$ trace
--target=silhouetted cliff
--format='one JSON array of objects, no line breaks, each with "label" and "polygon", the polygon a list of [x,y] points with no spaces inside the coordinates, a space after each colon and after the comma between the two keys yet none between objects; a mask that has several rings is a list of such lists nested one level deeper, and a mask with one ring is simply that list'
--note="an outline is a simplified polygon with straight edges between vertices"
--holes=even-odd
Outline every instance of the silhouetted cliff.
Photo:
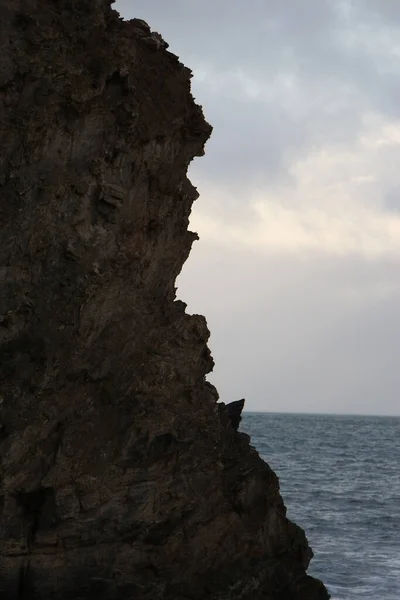
[{"label": "silhouetted cliff", "polygon": [[185,314],[185,304],[175,300],[175,281],[197,236],[187,230],[190,211],[197,194],[185,175],[191,159],[202,154],[211,129],[190,94],[190,73],[141,20],[123,22],[107,0],[2,0],[0,7],[0,389],[0,597],[5,600],[90,599],[184,600],[207,599],[322,600],[329,597],[321,583],[305,575],[312,554],[302,530],[287,520],[276,476],[249,444],[248,436],[235,432],[224,407],[216,408],[217,392],[204,378],[214,365],[207,346],[208,332],[204,317]]}]

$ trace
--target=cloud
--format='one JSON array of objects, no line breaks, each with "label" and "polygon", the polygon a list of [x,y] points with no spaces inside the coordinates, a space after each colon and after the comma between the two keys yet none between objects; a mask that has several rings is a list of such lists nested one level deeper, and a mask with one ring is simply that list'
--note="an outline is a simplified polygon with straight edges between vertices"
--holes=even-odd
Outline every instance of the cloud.
[{"label": "cloud", "polygon": [[205,0],[201,3],[184,0],[117,1],[115,6],[127,17],[142,17],[170,43],[170,50],[195,71],[191,90],[215,128],[204,157],[191,165],[190,176],[202,196],[194,206],[190,226],[201,235],[179,280],[179,296],[188,301],[190,310],[206,314],[212,331],[211,345],[216,361],[214,377],[224,399],[247,396],[249,408],[298,411],[400,413],[397,395],[400,381],[393,358],[400,353],[400,332],[398,270],[400,258],[400,102],[400,3],[396,0],[301,0],[256,0],[247,5],[240,0]]},{"label": "cloud", "polygon": [[[241,205],[241,210],[229,212],[232,193],[229,182],[223,188],[217,188],[212,182],[202,185],[204,200],[196,209],[192,218],[192,226],[199,231],[203,239],[227,245],[231,244],[255,247],[272,252],[311,252],[338,256],[361,255],[367,258],[388,255],[400,256],[400,217],[393,209],[397,197],[395,193],[400,161],[400,122],[388,122],[367,113],[362,135],[351,144],[326,144],[321,148],[312,150],[303,158],[299,158],[288,167],[289,178],[274,184],[255,185],[250,189],[245,185],[235,192],[238,197],[247,199]],[[244,224],[241,212],[251,217]],[[220,207],[217,211],[212,206]]]},{"label": "cloud", "polygon": [[310,146],[323,144],[327,139],[345,143],[361,131],[363,111],[383,111],[390,115],[399,115],[398,86],[400,72],[398,27],[393,27],[389,22],[390,11],[379,11],[378,3],[370,2],[361,10],[358,2],[332,2],[328,0],[304,0],[300,3],[285,0],[281,2],[254,0],[249,10],[240,0],[206,0],[200,4],[181,0],[175,0],[165,3],[155,0],[143,3],[121,0],[115,4],[126,16],[141,16],[147,19],[153,28],[161,30],[175,52],[194,69],[193,92],[205,109],[206,115],[215,128],[204,160],[197,163],[194,172],[209,176],[219,182],[231,179],[234,186],[239,178],[249,182],[287,176],[287,164],[295,154],[303,154]]},{"label": "cloud", "polygon": [[197,244],[179,282],[179,296],[185,299],[193,312],[205,313],[212,333],[210,343],[216,366],[210,380],[217,385],[222,400],[227,401],[246,396],[248,409],[284,412],[309,412],[398,414],[398,391],[400,383],[400,373],[395,364],[399,353],[400,321],[398,310],[400,299],[399,260],[387,258],[365,261],[362,257],[345,258],[335,257],[261,254],[252,248],[222,247],[218,244],[208,243],[202,248]]},{"label": "cloud", "polygon": [[383,200],[384,207],[388,209],[389,211],[400,212],[400,185],[396,185],[393,187],[389,188],[384,197],[384,202]]}]

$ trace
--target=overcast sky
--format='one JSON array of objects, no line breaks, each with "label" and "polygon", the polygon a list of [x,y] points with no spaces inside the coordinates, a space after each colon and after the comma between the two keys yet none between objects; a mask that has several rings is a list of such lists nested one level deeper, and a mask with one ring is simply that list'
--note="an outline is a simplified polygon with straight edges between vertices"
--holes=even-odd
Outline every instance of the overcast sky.
[{"label": "overcast sky", "polygon": [[225,403],[245,396],[248,410],[400,415],[400,0],[193,0],[118,0],[115,6],[125,18],[143,18],[170,43],[170,50],[194,71],[193,93],[214,130],[204,158],[194,160],[189,175],[201,194],[192,211],[191,228],[201,235],[178,281],[178,296],[188,303],[188,311],[205,314],[212,333],[210,345],[217,366],[209,379],[216,384]]}]

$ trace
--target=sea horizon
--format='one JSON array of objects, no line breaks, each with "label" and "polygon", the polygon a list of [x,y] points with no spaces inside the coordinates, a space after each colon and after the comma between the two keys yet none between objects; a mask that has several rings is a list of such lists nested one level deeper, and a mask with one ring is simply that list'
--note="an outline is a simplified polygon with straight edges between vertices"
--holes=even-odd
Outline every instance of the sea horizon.
[{"label": "sea horizon", "polygon": [[400,419],[400,414],[388,414],[366,413],[344,413],[314,412],[304,412],[282,411],[254,410],[243,410],[243,414],[262,414],[279,415],[302,416],[318,416],[347,417],[358,417],[356,418],[365,417],[392,418],[396,418]]}]

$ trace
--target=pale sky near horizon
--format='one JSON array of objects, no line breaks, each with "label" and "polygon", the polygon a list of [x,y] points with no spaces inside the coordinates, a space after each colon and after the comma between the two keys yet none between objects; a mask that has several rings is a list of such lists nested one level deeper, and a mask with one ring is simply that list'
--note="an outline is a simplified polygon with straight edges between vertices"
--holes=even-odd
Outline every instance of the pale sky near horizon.
[{"label": "pale sky near horizon", "polygon": [[178,281],[178,297],[188,303],[188,311],[205,315],[211,332],[210,346],[217,366],[209,378],[225,403],[245,396],[247,410],[301,412],[400,415],[400,25],[400,0],[209,0],[118,0],[114,6],[124,18],[143,18],[168,41],[171,50],[194,72],[192,91],[214,129],[204,157],[193,161],[188,175],[201,194],[192,211],[191,228],[200,235]]}]

